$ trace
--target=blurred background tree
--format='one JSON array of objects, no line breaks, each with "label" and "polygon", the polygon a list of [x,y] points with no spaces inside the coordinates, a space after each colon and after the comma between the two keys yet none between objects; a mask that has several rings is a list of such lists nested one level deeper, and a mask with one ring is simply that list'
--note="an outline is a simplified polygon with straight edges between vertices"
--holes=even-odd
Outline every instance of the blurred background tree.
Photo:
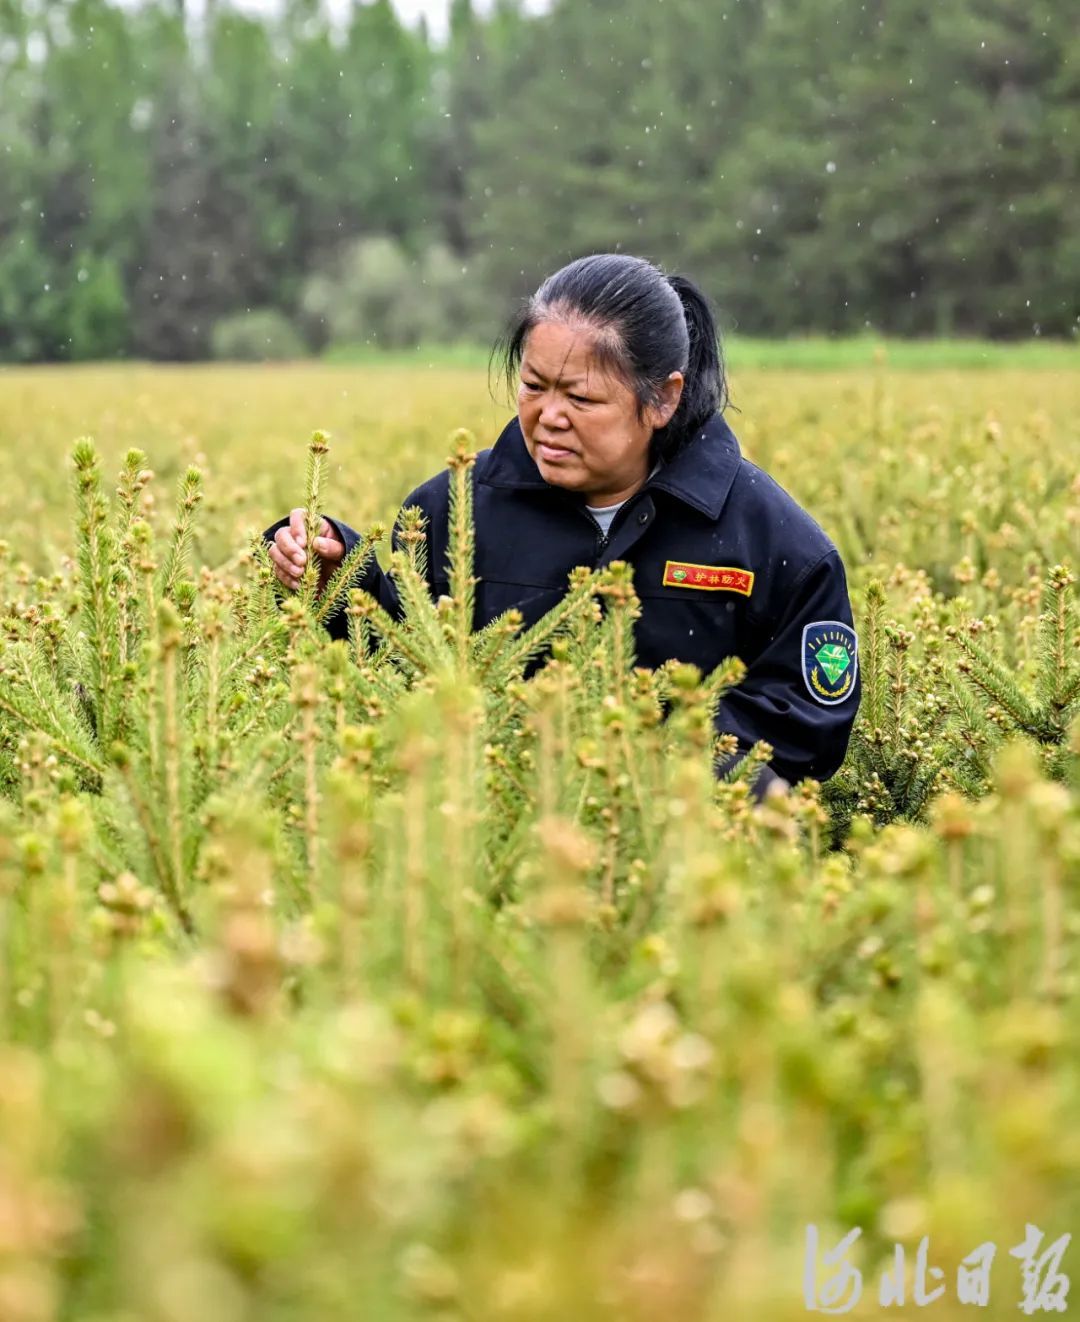
[{"label": "blurred background tree", "polygon": [[584,251],[624,249],[694,275],[714,295],[725,327],[758,334],[876,331],[902,335],[1077,336],[1080,322],[1080,47],[1074,0],[956,0],[951,3],[728,0],[716,7],[693,0],[564,0],[538,16],[507,0],[481,15],[468,0],[452,0],[445,42],[403,24],[388,0],[328,11],[320,0],[291,0],[261,17],[216,0],[194,21],[175,0],[118,6],[105,0],[0,0],[0,360],[23,361],[125,356],[187,360],[218,352],[249,356],[264,339],[278,353],[351,340],[384,347],[491,339],[514,303],[548,271]]}]

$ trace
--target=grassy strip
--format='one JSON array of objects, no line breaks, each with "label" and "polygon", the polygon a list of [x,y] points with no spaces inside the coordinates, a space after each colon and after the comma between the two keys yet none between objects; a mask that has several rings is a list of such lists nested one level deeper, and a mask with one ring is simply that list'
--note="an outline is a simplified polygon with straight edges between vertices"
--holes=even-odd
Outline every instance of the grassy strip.
[{"label": "grassy strip", "polygon": [[[923,371],[980,369],[1069,370],[1080,366],[1080,340],[1067,341],[1036,337],[1021,341],[1000,342],[969,339],[888,339],[871,336],[851,337],[810,336],[778,339],[750,338],[728,333],[723,336],[727,365],[734,370],[840,371],[863,370],[881,365],[894,369]],[[240,366],[278,370],[306,366],[312,362],[333,366],[370,366],[382,369],[487,370],[489,358],[488,346],[465,344],[450,345],[422,344],[413,349],[385,350],[366,345],[344,344],[330,347],[320,357],[284,363],[241,364],[229,362],[167,364],[138,360],[22,365],[0,363],[0,374],[62,372],[67,377],[110,369],[123,371],[133,367],[188,371],[194,366],[227,370]]]},{"label": "grassy strip", "polygon": [[[838,338],[814,336],[785,339],[761,339],[727,335],[724,342],[728,366],[734,370],[771,369],[821,371],[870,368],[878,365],[905,370],[964,369],[1067,369],[1080,367],[1080,343],[1038,338],[1009,342],[956,339],[885,339],[871,336]],[[414,350],[380,350],[361,345],[339,345],[325,352],[322,361],[330,364],[445,368],[487,368],[489,350],[478,345],[422,345]]]}]

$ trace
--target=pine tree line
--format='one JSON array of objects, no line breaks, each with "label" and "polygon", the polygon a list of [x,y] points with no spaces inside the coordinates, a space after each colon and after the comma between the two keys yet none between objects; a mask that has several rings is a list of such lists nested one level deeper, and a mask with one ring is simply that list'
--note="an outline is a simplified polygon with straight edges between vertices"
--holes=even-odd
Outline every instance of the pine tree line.
[{"label": "pine tree line", "polygon": [[[1072,232],[1080,175],[1074,120],[1078,92],[1072,3],[963,0],[931,11],[913,1],[844,11],[818,0],[789,9],[743,0],[719,12],[688,0],[555,6],[540,17],[502,0],[488,17],[455,0],[445,45],[401,24],[388,0],[354,5],[341,20],[307,0],[290,0],[275,19],[212,5],[201,25],[164,0],[129,8],[101,0],[68,0],[56,6],[0,6],[0,360],[206,356],[218,325],[236,314],[251,318],[228,343],[263,352],[302,352],[294,327],[317,349],[331,333],[396,345],[424,335],[489,341],[515,299],[556,266],[583,251],[623,248],[691,272],[717,300],[725,326],[749,333],[882,330],[900,334],[1075,335],[1080,264]],[[347,281],[346,306],[333,294]]]}]

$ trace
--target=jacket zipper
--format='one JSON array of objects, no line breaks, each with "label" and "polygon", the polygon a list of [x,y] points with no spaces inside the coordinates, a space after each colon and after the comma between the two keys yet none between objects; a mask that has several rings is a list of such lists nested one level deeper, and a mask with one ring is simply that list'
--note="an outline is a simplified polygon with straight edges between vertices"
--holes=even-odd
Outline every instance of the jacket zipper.
[{"label": "jacket zipper", "polygon": [[610,533],[615,523],[626,507],[626,503],[616,513],[609,528],[609,532],[605,534],[595,518],[585,509],[580,506],[574,506],[589,522],[597,534],[595,553],[597,559],[610,540]]},{"label": "jacket zipper", "polygon": [[596,549],[597,556],[601,554],[609,539],[608,534],[604,532],[598,522],[594,519],[592,515],[588,515],[597,531],[598,537]]},{"label": "jacket zipper", "polygon": [[596,530],[596,554],[599,558],[603,553],[604,547],[608,545],[608,535],[590,513],[590,519]]},{"label": "jacket zipper", "polygon": [[579,506],[573,507],[578,510],[589,523],[596,535],[596,541],[594,555],[596,559],[601,554],[609,539],[593,516],[586,510]]}]

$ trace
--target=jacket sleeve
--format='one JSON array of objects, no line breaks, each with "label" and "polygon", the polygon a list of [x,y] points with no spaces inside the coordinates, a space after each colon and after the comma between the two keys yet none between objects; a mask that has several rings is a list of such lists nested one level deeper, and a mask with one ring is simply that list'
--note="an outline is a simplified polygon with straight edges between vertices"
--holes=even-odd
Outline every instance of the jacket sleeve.
[{"label": "jacket sleeve", "polygon": [[846,752],[861,693],[856,639],[852,684],[841,701],[825,701],[812,694],[803,663],[806,626],[837,621],[854,631],[845,573],[838,553],[833,547],[799,576],[773,624],[767,628],[764,646],[749,666],[744,681],[722,699],[716,714],[716,731],[737,735],[740,752],[716,769],[721,775],[758,740],[764,739],[774,748],[774,757],[757,784],[759,795],[777,775],[793,784],[807,776],[823,781],[838,771]]},{"label": "jacket sleeve", "polygon": [[[381,567],[373,554],[364,570],[355,577],[352,586],[366,590],[396,619],[401,619],[404,612],[393,580]],[[348,640],[348,619],[342,603],[323,623],[331,637],[336,640]],[[341,521],[324,515],[343,541],[346,555],[361,541],[361,534]],[[262,535],[267,544],[272,544],[277,531],[289,524],[287,517],[280,520],[264,531]],[[400,549],[396,529],[392,541],[395,549]]]}]

